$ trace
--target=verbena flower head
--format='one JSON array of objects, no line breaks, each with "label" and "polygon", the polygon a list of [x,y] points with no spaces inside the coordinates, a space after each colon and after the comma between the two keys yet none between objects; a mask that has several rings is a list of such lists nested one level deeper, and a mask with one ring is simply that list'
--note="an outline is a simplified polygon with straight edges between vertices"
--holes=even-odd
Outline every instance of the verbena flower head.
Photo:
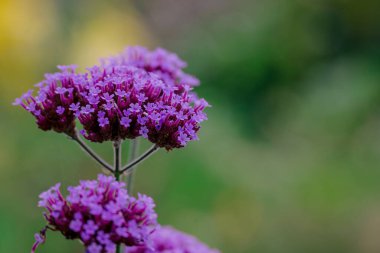
[{"label": "verbena flower head", "polygon": [[53,130],[57,132],[63,132],[72,135],[75,128],[75,116],[72,110],[70,110],[70,105],[76,102],[76,91],[73,85],[73,80],[75,76],[75,70],[76,66],[73,65],[69,66],[58,66],[60,72],[45,75],[45,80],[37,84],[38,91],[36,95],[33,96],[33,90],[30,90],[14,101],[13,105],[19,105],[32,114],[36,118],[36,122],[39,128],[45,131],[49,130]]},{"label": "verbena flower head", "polygon": [[185,73],[183,69],[188,65],[175,54],[164,49],[160,48],[150,51],[146,48],[141,46],[134,46],[132,47],[127,47],[120,55],[113,57],[104,60],[104,64],[110,66],[116,66],[120,65],[133,66],[144,69],[148,72],[156,74],[162,80],[169,85],[177,86],[179,94],[188,88],[185,86],[191,86],[191,87],[199,85],[199,80],[193,76]]},{"label": "verbena flower head", "polygon": [[59,66],[61,72],[45,75],[46,79],[37,85],[39,89],[37,96],[32,95],[33,91],[29,91],[16,100],[13,104],[22,106],[34,116],[39,127],[43,130],[52,130],[65,133],[73,137],[75,133],[75,118],[83,125],[82,135],[87,139],[93,142],[116,141],[128,138],[131,139],[142,136],[158,146],[168,150],[184,147],[189,141],[198,139],[197,133],[200,128],[200,123],[208,118],[203,110],[209,105],[204,99],[199,99],[191,89],[199,82],[193,77],[186,74],[181,70],[187,65],[174,54],[161,49],[157,49],[151,52],[142,47],[130,47],[121,55],[110,59],[99,66],[89,67],[85,73],[75,73],[75,66]]},{"label": "verbena flower head", "polygon": [[86,139],[94,142],[113,141],[128,138],[132,139],[141,136],[161,147],[165,147],[168,150],[185,146],[189,141],[198,139],[197,132],[200,127],[199,123],[208,118],[203,111],[208,105],[204,99],[194,99],[187,91],[178,95],[176,86],[167,84],[155,75],[135,67],[116,65],[107,67],[97,66],[89,68],[88,72],[77,78],[78,88],[78,102],[81,107],[75,112],[84,129],[82,133]]},{"label": "verbena flower head", "polygon": [[219,250],[209,248],[208,246],[204,244],[194,237],[185,233],[179,231],[167,226],[161,227],[154,231],[154,232],[151,236],[151,245],[147,246],[137,247],[130,247],[126,248],[125,253],[182,253],[219,253]]},{"label": "verbena flower head", "polygon": [[[59,231],[68,239],[78,239],[84,244],[87,253],[114,253],[116,244],[123,244],[130,246],[146,245],[148,242],[148,237],[155,230],[157,216],[154,210],[155,204],[151,198],[140,194],[135,198],[128,195],[124,183],[115,181],[113,177],[100,174],[97,180],[93,180],[81,181],[78,186],[68,187],[69,194],[66,198],[61,194],[59,183],[40,195],[39,206],[46,209],[45,217],[48,223],[48,228]],[[37,244],[44,241],[44,234],[36,237],[37,241],[34,247],[35,250]]]}]

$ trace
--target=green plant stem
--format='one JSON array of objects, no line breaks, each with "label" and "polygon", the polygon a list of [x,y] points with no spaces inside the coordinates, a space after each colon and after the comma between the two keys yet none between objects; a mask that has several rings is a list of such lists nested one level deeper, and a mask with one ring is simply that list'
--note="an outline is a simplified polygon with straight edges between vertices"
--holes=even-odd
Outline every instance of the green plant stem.
[{"label": "green plant stem", "polygon": [[154,145],[143,154],[135,160],[131,162],[121,169],[120,174],[124,173],[129,170],[133,169],[135,166],[136,165],[144,160],[154,153],[156,151],[160,148],[158,147],[160,146]]},{"label": "green plant stem", "polygon": [[82,149],[84,151],[91,157],[96,161],[103,167],[113,173],[113,170],[111,165],[110,165],[106,162],[93,151],[80,137],[76,131],[75,134],[71,136],[68,136],[71,138],[79,144],[79,145]]},{"label": "green plant stem", "polygon": [[[119,181],[120,179],[120,175],[121,155],[121,142],[119,141],[114,141],[113,145],[114,149],[114,174],[116,181]],[[122,245],[118,244],[116,246],[116,253],[120,253],[121,251],[121,246]]]}]

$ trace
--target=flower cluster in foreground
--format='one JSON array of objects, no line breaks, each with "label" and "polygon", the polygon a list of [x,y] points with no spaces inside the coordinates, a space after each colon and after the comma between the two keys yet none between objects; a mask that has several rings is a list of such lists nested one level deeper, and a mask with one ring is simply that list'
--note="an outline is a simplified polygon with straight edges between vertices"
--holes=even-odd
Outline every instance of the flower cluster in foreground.
[{"label": "flower cluster in foreground", "polygon": [[157,228],[151,236],[152,245],[149,247],[127,247],[125,253],[155,253],[153,252],[162,253],[219,253],[219,251],[215,249],[212,249],[207,246],[194,237],[185,233],[179,231],[168,226]]},{"label": "flower cluster in foreground", "polygon": [[188,141],[198,139],[196,134],[199,129],[199,123],[207,118],[203,112],[208,103],[201,99],[191,103],[189,95],[185,92],[179,95],[175,93],[175,87],[168,85],[153,75],[135,67],[119,66],[104,68],[96,66],[90,69],[88,73],[84,74],[78,86],[79,92],[78,98],[80,107],[76,112],[84,128],[83,133],[84,137],[94,142],[130,138],[132,139],[141,136],[149,140],[159,146],[167,149],[178,148],[186,145]]},{"label": "flower cluster in foreground", "polygon": [[[157,216],[154,210],[154,203],[152,199],[144,195],[140,195],[136,198],[129,196],[124,183],[118,182],[111,176],[99,175],[97,180],[80,181],[80,185],[68,188],[69,194],[65,199],[61,193],[58,184],[40,195],[39,206],[46,209],[45,217],[48,223],[47,228],[59,231],[68,239],[78,239],[84,244],[87,253],[114,253],[117,244],[123,244],[129,246],[139,246],[148,244],[149,236],[153,232],[157,225]],[[45,232],[40,236],[36,236],[37,244],[44,241]]]},{"label": "flower cluster in foreground", "polygon": [[134,47],[118,57],[110,58],[108,62],[88,68],[85,73],[76,73],[74,66],[60,66],[60,72],[45,75],[46,79],[37,85],[39,91],[34,97],[31,90],[15,101],[14,105],[20,105],[34,116],[40,129],[66,133],[72,137],[75,133],[75,119],[79,120],[83,127],[82,133],[85,138],[93,142],[114,141],[128,138],[133,139],[140,136],[147,139],[158,146],[168,150],[184,147],[189,141],[198,139],[197,133],[200,128],[200,123],[208,118],[203,110],[209,105],[204,99],[199,99],[191,88],[197,84],[196,79],[184,73],[181,69],[186,65],[177,56],[162,49],[158,49],[152,52],[140,47]]}]

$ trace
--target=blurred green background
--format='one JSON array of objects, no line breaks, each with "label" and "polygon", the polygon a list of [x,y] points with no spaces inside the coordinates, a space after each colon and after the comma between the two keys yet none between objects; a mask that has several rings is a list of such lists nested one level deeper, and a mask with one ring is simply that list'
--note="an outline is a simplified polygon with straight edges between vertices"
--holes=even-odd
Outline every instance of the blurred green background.
[{"label": "blurred green background", "polygon": [[[196,91],[214,106],[208,110],[209,120],[203,124],[199,142],[191,143],[187,148],[170,152],[160,151],[141,165],[137,173],[135,191],[145,193],[155,198],[160,223],[172,225],[197,236],[203,241],[223,252],[244,253],[258,252],[277,253],[340,253],[379,253],[380,247],[380,1],[318,0],[185,0],[86,1],[66,0],[0,0],[0,132],[0,252],[29,252],[34,233],[44,226],[41,210],[37,206],[38,194],[60,180],[65,187],[77,183],[79,179],[94,178],[100,171],[97,165],[65,136],[38,130],[29,114],[10,105],[13,99],[42,79],[44,73],[54,71],[56,65],[75,63],[82,67],[96,63],[97,59],[119,52],[127,45],[141,44],[153,48],[160,46],[176,52],[189,63],[188,72],[200,77],[202,84]],[[49,233],[47,242],[38,252],[83,252],[78,242],[65,240],[57,233]],[[106,157],[111,158],[111,144],[91,145]],[[141,152],[149,145],[143,142]],[[124,153],[125,158],[128,150],[126,143]]]}]

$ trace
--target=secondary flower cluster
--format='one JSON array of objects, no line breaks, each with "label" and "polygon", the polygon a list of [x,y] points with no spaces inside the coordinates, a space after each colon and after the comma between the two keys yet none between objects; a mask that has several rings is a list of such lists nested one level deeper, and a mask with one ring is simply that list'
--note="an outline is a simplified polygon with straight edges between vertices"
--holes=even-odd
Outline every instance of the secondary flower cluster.
[{"label": "secondary flower cluster", "polygon": [[[87,253],[114,253],[117,244],[124,244],[128,246],[133,246],[146,245],[151,234],[157,226],[157,216],[154,210],[155,205],[152,199],[144,195],[140,195],[136,198],[129,196],[126,191],[124,183],[115,181],[112,176],[99,175],[97,180],[81,181],[79,186],[71,187],[68,188],[69,194],[65,199],[60,192],[60,185],[58,184],[40,195],[39,206],[46,208],[45,217],[48,223],[48,228],[59,231],[68,239],[79,239],[85,245]],[[43,242],[45,233],[40,236],[36,236],[37,244]]]},{"label": "secondary flower cluster", "polygon": [[153,73],[160,77],[162,80],[170,85],[178,86],[180,92],[186,89],[185,85],[194,86],[199,85],[199,80],[193,76],[187,74],[182,70],[188,65],[174,53],[168,52],[167,50],[160,48],[150,51],[146,48],[141,46],[135,46],[133,47],[128,47],[119,55],[103,60],[103,64],[107,66],[117,66],[121,65],[132,66],[142,68],[148,72]]},{"label": "secondary flower cluster", "polygon": [[168,150],[185,146],[191,140],[198,140],[197,134],[201,122],[207,119],[204,109],[209,105],[204,99],[199,99],[192,91],[192,86],[197,84],[196,79],[184,73],[182,69],[185,65],[177,56],[161,49],[151,52],[139,47],[128,49],[127,57],[120,56],[106,63],[88,68],[86,73],[76,73],[74,66],[60,67],[61,72],[45,75],[46,79],[38,85],[39,90],[37,96],[32,96],[32,91],[29,91],[20,98],[16,99],[14,105],[20,105],[35,116],[38,126],[43,130],[52,130],[73,136],[75,132],[75,119],[78,118],[83,127],[82,133],[85,138],[94,142],[113,141],[128,138],[132,139],[141,136],[155,144]]},{"label": "secondary flower cluster", "polygon": [[168,226],[157,228],[151,236],[152,243],[151,247],[127,247],[125,253],[182,253],[219,253],[219,251],[215,249],[212,249],[207,246],[194,237],[192,236],[174,229]]}]

